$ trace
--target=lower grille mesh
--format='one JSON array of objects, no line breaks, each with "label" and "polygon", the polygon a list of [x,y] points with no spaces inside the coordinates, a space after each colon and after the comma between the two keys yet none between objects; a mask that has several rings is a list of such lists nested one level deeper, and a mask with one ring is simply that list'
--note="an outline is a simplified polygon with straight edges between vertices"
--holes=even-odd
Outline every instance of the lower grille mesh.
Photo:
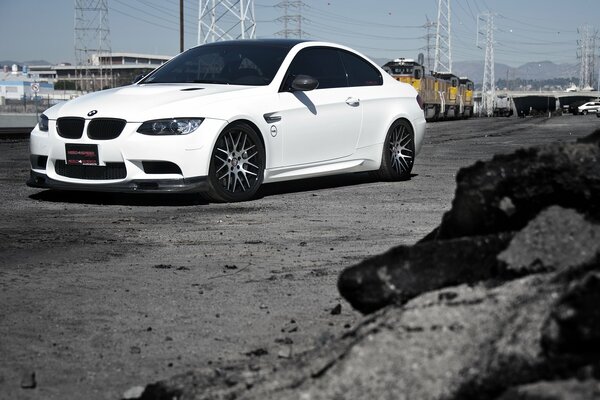
[{"label": "lower grille mesh", "polygon": [[97,180],[105,180],[124,179],[126,176],[126,168],[124,163],[108,163],[104,166],[71,165],[67,165],[64,160],[57,160],[55,164],[55,170],[58,175],[76,179]]}]

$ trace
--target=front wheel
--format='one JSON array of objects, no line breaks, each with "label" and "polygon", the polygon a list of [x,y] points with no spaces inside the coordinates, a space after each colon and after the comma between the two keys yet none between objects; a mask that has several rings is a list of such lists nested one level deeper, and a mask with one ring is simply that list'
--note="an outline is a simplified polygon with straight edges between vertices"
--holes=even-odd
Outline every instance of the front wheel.
[{"label": "front wheel", "polygon": [[382,180],[389,181],[408,180],[413,167],[415,152],[414,132],[410,123],[405,120],[397,120],[392,125],[388,131],[384,144],[381,164],[380,168],[377,172],[377,176]]},{"label": "front wheel", "polygon": [[211,155],[208,178],[209,182],[208,196],[210,200],[221,202],[235,202],[249,200],[255,195],[263,180],[265,164],[265,151],[258,135],[252,127],[245,123],[233,123],[225,128],[218,137]]}]

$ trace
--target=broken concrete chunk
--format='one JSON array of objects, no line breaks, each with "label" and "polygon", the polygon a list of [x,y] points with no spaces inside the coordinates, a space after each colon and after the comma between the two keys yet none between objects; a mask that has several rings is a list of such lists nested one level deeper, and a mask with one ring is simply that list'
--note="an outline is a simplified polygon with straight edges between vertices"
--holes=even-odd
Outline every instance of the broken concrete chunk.
[{"label": "broken concrete chunk", "polygon": [[541,212],[520,231],[514,237],[507,248],[498,255],[498,260],[503,264],[507,272],[520,276],[529,273],[564,270],[586,264],[595,259],[596,255],[600,255],[600,225],[591,223],[580,213],[572,209],[566,209],[559,206],[551,206]]}]

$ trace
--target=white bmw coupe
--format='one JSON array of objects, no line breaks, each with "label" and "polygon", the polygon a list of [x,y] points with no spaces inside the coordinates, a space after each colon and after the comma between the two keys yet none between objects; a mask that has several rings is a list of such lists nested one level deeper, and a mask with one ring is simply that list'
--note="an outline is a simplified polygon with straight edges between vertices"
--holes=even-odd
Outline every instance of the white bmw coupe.
[{"label": "white bmw coupe", "polygon": [[93,93],[56,105],[45,111],[31,134],[30,148],[31,174],[27,184],[33,187],[68,190],[135,192],[201,192],[213,201],[228,202],[248,200],[254,196],[261,184],[302,178],[363,171],[374,171],[381,180],[408,180],[425,132],[425,121],[420,97],[411,85],[398,82],[364,56],[344,46],[312,41],[271,39],[216,42],[196,47],[182,53],[132,85]]}]

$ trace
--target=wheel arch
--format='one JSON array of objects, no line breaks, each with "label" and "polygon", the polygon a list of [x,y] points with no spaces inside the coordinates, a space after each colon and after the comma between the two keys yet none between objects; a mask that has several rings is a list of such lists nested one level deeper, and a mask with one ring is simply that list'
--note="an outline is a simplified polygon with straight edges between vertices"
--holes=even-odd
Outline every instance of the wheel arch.
[{"label": "wheel arch", "polygon": [[227,124],[223,129],[224,130],[230,126],[237,123],[244,123],[250,126],[258,135],[264,150],[265,150],[266,153],[266,145],[263,133],[262,131],[255,123],[248,119],[243,118],[237,119],[236,119]]},{"label": "wheel arch", "polygon": [[[410,125],[413,132],[413,139],[415,142],[416,147],[420,147],[420,143],[421,139],[420,137],[417,137],[417,128],[415,122],[405,115],[397,115],[391,121],[388,125],[386,130],[385,131],[384,139],[383,139],[385,142],[385,137],[387,133],[392,126],[394,124],[398,121],[405,121]],[[383,146],[383,141],[382,144]]]},{"label": "wheel arch", "polygon": [[[384,181],[401,180],[410,179],[410,172],[414,163],[416,155],[416,130],[415,125],[411,119],[401,115],[400,115],[395,117],[388,126],[385,136],[380,149],[379,165],[378,170],[374,171],[375,176],[379,179]],[[388,145],[388,138],[392,133],[392,129],[396,124],[400,124],[408,126],[412,132],[412,160],[408,168],[408,172],[397,171],[395,172],[390,172],[394,167],[394,161],[390,158],[394,157],[389,154],[389,150],[385,150]],[[401,167],[396,162],[396,170]],[[401,155],[402,150],[399,151]]]},{"label": "wheel arch", "polygon": [[[232,202],[250,200],[262,183],[263,178],[259,178],[258,186],[253,182],[248,188],[249,196],[240,196],[236,194],[235,185],[232,192],[228,193],[229,187],[229,183],[226,190],[218,189],[220,185],[219,179],[212,175],[212,161],[214,158],[214,152],[222,135],[229,130],[235,131],[235,126],[246,125],[241,130],[243,135],[244,130],[248,131],[251,130],[258,140],[258,145],[263,148],[258,153],[262,152],[263,162],[261,175],[264,174],[264,170],[266,166],[266,148],[265,141],[261,129],[254,123],[250,120],[245,118],[240,118],[229,121],[225,121],[218,133],[215,137],[211,146],[210,155],[207,160],[208,164],[209,191],[204,196],[211,201],[224,202]],[[246,188],[241,191],[246,193]],[[234,147],[237,147],[237,143]]]}]

